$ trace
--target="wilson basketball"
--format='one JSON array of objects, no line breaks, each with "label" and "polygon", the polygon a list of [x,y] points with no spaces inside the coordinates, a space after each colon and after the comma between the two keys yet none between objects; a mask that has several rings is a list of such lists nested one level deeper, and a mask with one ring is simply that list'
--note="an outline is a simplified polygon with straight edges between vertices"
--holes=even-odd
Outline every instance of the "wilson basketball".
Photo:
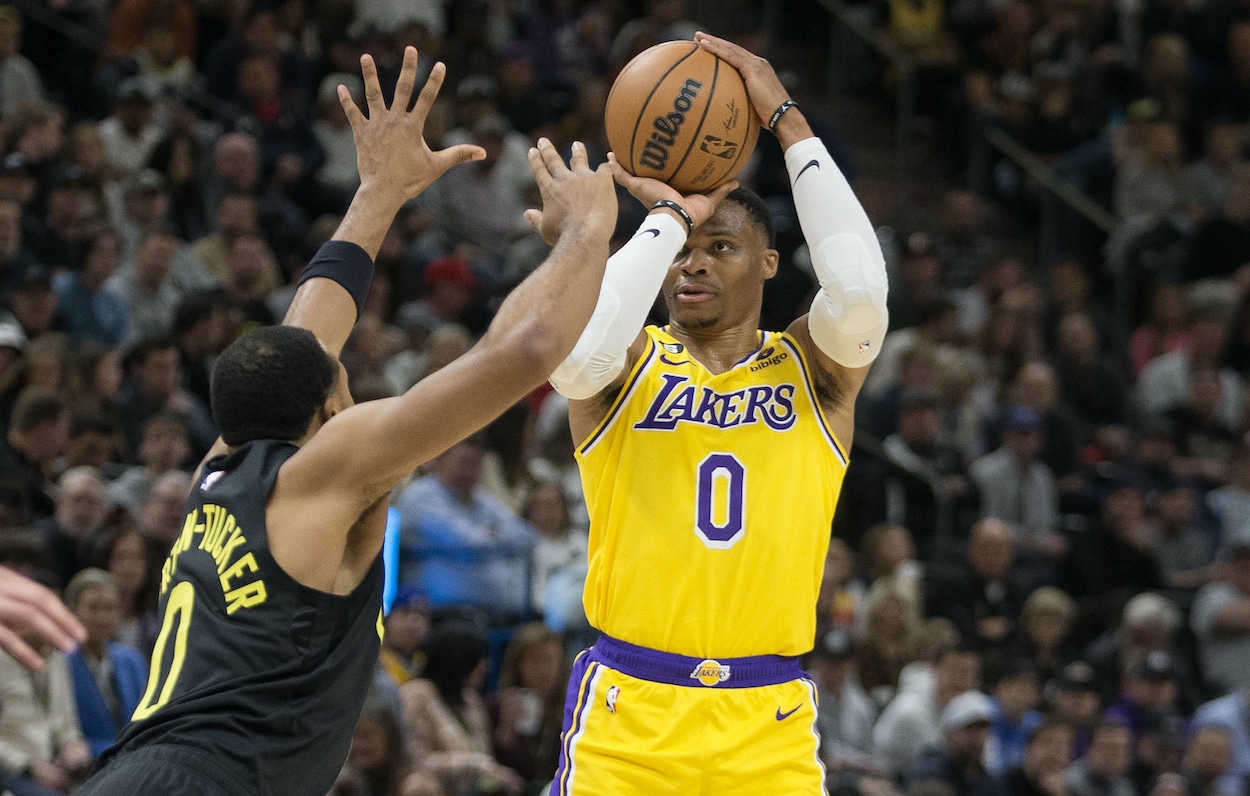
[{"label": "wilson basketball", "polygon": [[662,180],[681,193],[706,193],[733,178],[747,161],[758,139],[759,124],[751,108],[744,83],[737,69],[690,41],[660,43],[639,54],[624,67],[612,86],[604,111],[607,138],[620,165],[632,174]]}]

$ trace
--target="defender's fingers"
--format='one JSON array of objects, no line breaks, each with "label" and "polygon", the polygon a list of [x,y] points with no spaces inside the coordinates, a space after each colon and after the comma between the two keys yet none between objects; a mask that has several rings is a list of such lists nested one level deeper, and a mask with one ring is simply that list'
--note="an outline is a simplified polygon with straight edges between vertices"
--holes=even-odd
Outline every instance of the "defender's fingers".
[{"label": "defender's fingers", "polygon": [[701,47],[724,60],[740,70],[751,54],[743,48],[726,40],[698,31],[695,35],[695,40]]},{"label": "defender's fingers", "polygon": [[44,660],[35,650],[15,633],[0,624],[0,646],[21,664],[30,670],[37,671],[43,668]]},{"label": "defender's fingers", "polygon": [[715,207],[733,191],[739,187],[739,183],[732,180],[721,186],[709,194],[708,197],[712,202]]},{"label": "defender's fingers", "polygon": [[348,121],[353,130],[358,129],[359,125],[365,121],[364,117],[349,90],[345,85],[340,84],[337,88],[338,98]]},{"label": "defender's fingers", "polygon": [[485,159],[486,151],[480,146],[468,144],[462,144],[449,147],[432,154],[438,159],[445,169],[462,163]]},{"label": "defender's fingers", "polygon": [[407,46],[404,50],[402,67],[396,86],[394,98],[391,107],[406,112],[411,101],[416,79],[418,55],[414,46]]},{"label": "defender's fingers", "polygon": [[538,150],[550,174],[554,176],[562,174],[568,171],[563,159],[550,141],[546,138],[540,138],[537,143]]},{"label": "defender's fingers", "polygon": [[570,168],[574,171],[578,171],[589,172],[588,154],[585,145],[579,141],[574,141],[571,148]]},{"label": "defender's fingers", "polygon": [[365,53],[361,58],[362,73],[365,85],[365,96],[370,118],[374,118],[386,110],[385,104],[377,73],[376,65],[371,55]]},{"label": "defender's fingers", "polygon": [[545,160],[537,147],[530,147],[527,154],[527,158],[533,175],[537,184],[541,191],[545,191],[551,184],[553,178]]},{"label": "defender's fingers", "polygon": [[436,99],[445,78],[446,68],[441,61],[434,65],[428,78],[418,97],[413,112],[418,118],[423,123]]},{"label": "defender's fingers", "polygon": [[543,215],[541,210],[533,209],[527,209],[523,215],[537,233],[542,234],[542,223]]},{"label": "defender's fingers", "polygon": [[0,604],[0,620],[10,622],[25,622],[25,626],[33,628],[50,641],[63,648],[72,647],[74,643],[86,640],[86,631],[78,619],[51,590],[39,583],[10,570],[4,570],[3,600]]}]

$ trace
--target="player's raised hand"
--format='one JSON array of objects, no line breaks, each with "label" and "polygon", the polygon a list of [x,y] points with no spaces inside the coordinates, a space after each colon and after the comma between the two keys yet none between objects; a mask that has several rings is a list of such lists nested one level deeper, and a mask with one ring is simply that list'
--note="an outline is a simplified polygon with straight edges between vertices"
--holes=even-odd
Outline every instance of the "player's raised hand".
[{"label": "player's raised hand", "polygon": [[541,138],[528,152],[529,164],[542,198],[542,210],[528,209],[525,216],[548,244],[552,245],[572,227],[609,234],[615,225],[618,209],[611,175],[606,163],[592,170],[589,166],[586,148],[581,142],[573,142],[570,162],[567,166],[549,139]]},{"label": "player's raised hand", "polygon": [[756,115],[761,125],[767,128],[773,113],[790,97],[770,63],[766,60],[729,41],[698,31],[695,35],[695,41],[704,49],[728,63],[739,71],[743,79]]},{"label": "player's raised hand", "polygon": [[485,158],[485,152],[480,146],[460,145],[437,151],[431,150],[423,136],[425,120],[444,80],[446,69],[441,62],[435,64],[412,111],[408,111],[415,85],[418,57],[416,49],[410,46],[405,48],[403,62],[391,106],[386,107],[373,58],[367,54],[361,58],[368,118],[360,111],[345,85],[338,86],[338,96],[352,129],[362,190],[379,192],[400,204],[416,196],[455,164]]},{"label": "player's raised hand", "polygon": [[694,226],[698,226],[711,217],[719,203],[731,192],[738,187],[738,183],[732,180],[709,193],[684,195],[660,180],[632,175],[621,166],[613,153],[608,153],[609,167],[615,180],[646,207],[651,209],[659,200],[669,200],[678,203],[690,216]]},{"label": "player's raised hand", "polygon": [[75,616],[64,606],[55,594],[43,586],[8,568],[0,567],[0,646],[26,667],[37,670],[43,667],[43,658],[21,636],[33,633],[66,653],[71,651],[77,643],[86,640],[86,632]]}]

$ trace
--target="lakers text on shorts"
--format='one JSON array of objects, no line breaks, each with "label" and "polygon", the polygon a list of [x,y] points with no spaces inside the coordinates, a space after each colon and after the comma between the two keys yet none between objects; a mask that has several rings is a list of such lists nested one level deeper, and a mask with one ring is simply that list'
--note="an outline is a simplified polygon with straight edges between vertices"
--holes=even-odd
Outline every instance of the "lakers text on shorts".
[{"label": "lakers text on shorts", "polygon": [[825,793],[824,772],[818,753],[816,687],[801,671],[797,659],[772,656],[716,660],[673,655],[603,637],[577,658],[570,682],[565,711],[560,764],[550,796],[588,796],[645,794],[649,796],[748,795],[820,796]]}]

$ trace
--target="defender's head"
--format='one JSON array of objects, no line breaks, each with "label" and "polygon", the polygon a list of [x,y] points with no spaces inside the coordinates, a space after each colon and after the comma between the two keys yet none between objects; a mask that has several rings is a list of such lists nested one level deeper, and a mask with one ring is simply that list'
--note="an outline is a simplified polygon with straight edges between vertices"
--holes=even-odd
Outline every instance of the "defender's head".
[{"label": "defender's head", "polygon": [[212,415],[226,444],[236,446],[257,439],[299,440],[317,428],[343,407],[340,394],[335,388],[340,378],[341,366],[328,354],[311,331],[289,326],[260,327],[241,337],[224,350],[214,365],[211,382]]},{"label": "defender's head", "polygon": [[742,324],[757,326],[762,305],[763,283],[777,273],[778,253],[772,248],[774,232],[770,212],[761,198],[751,190],[739,188],[728,195],[709,219],[695,228],[669,269],[664,283],[663,292],[673,326],[692,331],[718,331]]}]

